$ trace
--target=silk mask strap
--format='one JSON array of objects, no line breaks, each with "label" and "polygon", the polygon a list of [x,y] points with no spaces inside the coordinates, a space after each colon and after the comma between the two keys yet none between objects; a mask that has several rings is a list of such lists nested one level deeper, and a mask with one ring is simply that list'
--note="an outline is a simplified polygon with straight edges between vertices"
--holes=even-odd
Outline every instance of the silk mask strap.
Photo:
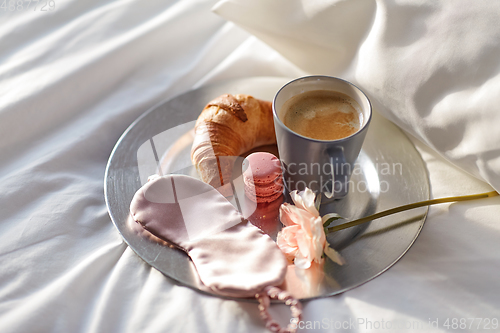
[{"label": "silk mask strap", "polygon": [[[260,317],[266,322],[266,328],[272,332],[281,333],[295,333],[297,328],[298,323],[301,319],[302,310],[301,303],[287,292],[276,287],[268,286],[262,292],[254,295],[259,302]],[[290,307],[292,318],[287,328],[282,328],[271,316],[268,311],[270,304],[270,299],[276,300],[276,299],[281,301]]]}]

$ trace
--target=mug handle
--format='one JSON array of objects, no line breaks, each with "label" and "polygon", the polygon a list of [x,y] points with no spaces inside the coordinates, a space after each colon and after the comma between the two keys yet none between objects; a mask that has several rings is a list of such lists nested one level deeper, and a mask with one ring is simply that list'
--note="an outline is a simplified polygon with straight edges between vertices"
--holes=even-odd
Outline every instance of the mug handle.
[{"label": "mug handle", "polygon": [[336,191],[335,186],[335,182],[338,177],[343,174],[343,170],[345,165],[347,165],[344,154],[343,147],[335,147],[327,149],[326,154],[327,154],[330,167],[331,181],[331,192],[323,192],[323,193],[327,199],[333,198],[336,193],[339,198],[343,197],[347,194],[348,190],[348,183],[342,184],[341,182],[340,188]]}]

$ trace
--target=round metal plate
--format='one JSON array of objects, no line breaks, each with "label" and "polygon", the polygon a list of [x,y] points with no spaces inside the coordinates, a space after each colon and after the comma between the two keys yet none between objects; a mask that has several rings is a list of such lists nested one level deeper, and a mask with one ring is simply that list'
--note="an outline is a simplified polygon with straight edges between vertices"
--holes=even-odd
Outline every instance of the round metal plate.
[{"label": "round metal plate", "polygon": [[[264,100],[271,100],[282,85],[288,82],[289,78],[258,77],[220,82],[189,91],[159,104],[146,112],[127,129],[117,143],[108,161],[105,178],[105,197],[109,213],[113,222],[125,241],[141,258],[167,276],[186,286],[199,290],[199,281],[194,268],[188,256],[182,252],[146,237],[136,223],[129,219],[129,206],[135,192],[147,181],[147,177],[156,173],[182,173],[197,177],[196,171],[191,164],[189,152],[192,144],[194,122],[207,102],[224,93],[245,93]],[[409,203],[429,199],[429,183],[424,163],[410,140],[393,124],[375,112],[360,155],[354,169],[349,193],[344,199],[322,206],[321,213],[335,212],[350,220]],[[326,259],[324,266],[307,272],[289,269],[285,287],[298,298],[305,299],[334,295],[356,287],[378,276],[398,261],[411,246],[422,229],[428,209],[423,207],[376,220],[358,227],[344,230],[327,236],[329,241],[340,253],[347,263],[342,267]],[[275,147],[263,147],[259,150],[276,151]],[[274,238],[278,227],[267,232]]]}]

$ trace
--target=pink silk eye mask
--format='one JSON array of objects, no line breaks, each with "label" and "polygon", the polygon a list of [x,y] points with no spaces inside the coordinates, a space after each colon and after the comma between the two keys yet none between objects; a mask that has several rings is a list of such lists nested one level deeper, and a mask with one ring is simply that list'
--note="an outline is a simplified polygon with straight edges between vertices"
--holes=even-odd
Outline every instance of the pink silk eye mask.
[{"label": "pink silk eye mask", "polygon": [[[204,286],[216,294],[235,297],[256,297],[259,302],[260,315],[266,322],[266,327],[273,332],[296,332],[296,326],[292,325],[300,320],[302,311],[300,303],[288,293],[277,288],[284,281],[287,269],[287,261],[279,248],[271,238],[245,219],[224,196],[211,186],[194,178],[182,175],[169,175],[161,177],[156,175],[151,177],[148,182],[136,192],[130,205],[130,214],[134,220],[150,233],[158,238],[176,246],[189,255]],[[270,299],[277,299],[290,306],[293,319],[286,329],[281,327],[269,314]]]},{"label": "pink silk eye mask", "polygon": [[273,240],[259,229],[244,219],[228,200],[212,187],[194,178],[182,175],[170,175],[161,177],[155,177],[137,191],[131,203],[130,210],[133,219],[154,236],[174,244],[187,253],[193,262],[202,283],[217,294],[236,297],[252,297],[267,286],[279,286],[285,278],[287,263],[285,258]]},{"label": "pink silk eye mask", "polygon": [[[296,327],[292,324],[299,321],[301,316],[301,305],[290,294],[277,288],[283,283],[287,270],[287,261],[275,242],[258,228],[246,220],[230,202],[213,187],[194,178],[183,175],[169,175],[160,177],[155,175],[141,188],[135,193],[130,206],[130,216],[151,234],[158,238],[176,246],[189,255],[196,269],[201,282],[211,291],[222,296],[241,297],[254,297],[258,298],[261,317],[266,321],[266,327],[273,332],[296,332]],[[268,311],[271,299],[277,299],[290,305],[293,319],[286,329],[273,320]]]}]

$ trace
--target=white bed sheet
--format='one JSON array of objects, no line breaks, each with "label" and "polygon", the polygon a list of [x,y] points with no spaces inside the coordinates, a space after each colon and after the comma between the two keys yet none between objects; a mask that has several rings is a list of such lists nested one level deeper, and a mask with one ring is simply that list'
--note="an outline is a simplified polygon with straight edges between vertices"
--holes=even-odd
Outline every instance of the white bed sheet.
[{"label": "white bed sheet", "polygon": [[[146,264],[124,244],[108,217],[103,194],[103,178],[107,160],[115,143],[129,124],[147,109],[163,99],[197,86],[219,80],[256,76],[300,76],[306,73],[256,38],[211,12],[214,1],[67,1],[55,1],[56,9],[49,12],[30,10],[0,11],[0,332],[266,332],[254,303],[230,301],[204,295],[177,284]],[[500,270],[499,237],[500,198],[492,198],[475,202],[443,205],[431,208],[425,227],[413,247],[395,266],[369,283],[341,295],[304,303],[304,326],[316,323],[316,328],[302,331],[333,332],[336,325],[344,325],[350,332],[372,332],[369,327],[383,322],[424,324],[438,320],[438,330],[423,326],[401,331],[446,331],[445,320],[455,318],[500,318],[499,283]],[[430,148],[414,140],[424,158],[429,172],[433,198],[492,190],[488,184],[470,176],[443,159]],[[289,319],[288,307],[272,305],[271,312],[285,325]],[[470,331],[484,331],[484,323],[476,322]]]}]

